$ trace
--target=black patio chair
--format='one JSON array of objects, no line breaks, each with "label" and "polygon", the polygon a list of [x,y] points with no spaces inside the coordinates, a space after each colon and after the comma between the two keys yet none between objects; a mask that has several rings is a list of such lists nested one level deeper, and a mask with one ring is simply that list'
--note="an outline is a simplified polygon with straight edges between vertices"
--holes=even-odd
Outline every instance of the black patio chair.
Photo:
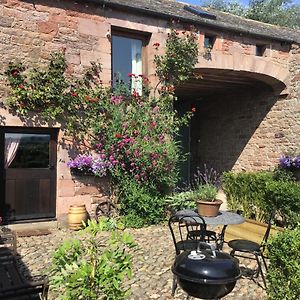
[{"label": "black patio chair", "polygon": [[[272,212],[269,217],[268,224],[267,228],[261,243],[259,244],[255,242],[249,240],[239,239],[232,240],[228,242],[228,246],[232,249],[230,253],[231,256],[235,257],[235,256],[244,258],[255,259],[257,263],[257,267],[253,270],[251,279],[260,274],[263,281],[264,286],[266,289],[266,281],[262,267],[263,265],[266,273],[268,269],[264,253],[265,247],[270,234],[272,222],[276,212]],[[240,252],[244,254],[236,254],[236,252]]]},{"label": "black patio chair", "polygon": [[[180,254],[181,252],[189,250],[196,250],[200,247],[204,247],[201,244],[199,247],[199,242],[217,242],[217,237],[216,232],[207,230],[206,224],[204,219],[200,216],[195,217],[187,216],[178,216],[174,215],[169,218],[168,224],[172,237],[175,249],[176,256]],[[173,278],[172,292],[172,296],[174,296],[177,286],[177,282],[175,274]]]}]

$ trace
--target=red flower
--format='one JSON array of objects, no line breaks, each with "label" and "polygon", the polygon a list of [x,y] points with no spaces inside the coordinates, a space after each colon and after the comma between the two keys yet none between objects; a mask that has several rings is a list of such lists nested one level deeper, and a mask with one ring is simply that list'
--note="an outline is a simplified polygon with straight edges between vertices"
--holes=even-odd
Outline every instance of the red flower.
[{"label": "red flower", "polygon": [[129,72],[128,77],[134,77],[136,75],[132,73],[130,73]]},{"label": "red flower", "polygon": [[11,73],[12,76],[15,77],[19,74],[19,71],[17,70],[12,70]]},{"label": "red flower", "polygon": [[75,92],[71,92],[71,96],[73,97],[77,97],[79,95]]},{"label": "red flower", "polygon": [[196,108],[194,107],[193,106],[191,110],[194,114],[196,112]]},{"label": "red flower", "polygon": [[161,43],[157,42],[152,45],[157,48],[161,45],[159,44]]},{"label": "red flower", "polygon": [[24,85],[23,84],[19,84],[18,86],[20,89],[24,89]]},{"label": "red flower", "polygon": [[122,136],[120,133],[118,133],[114,136],[119,139],[123,137]]},{"label": "red flower", "polygon": [[98,101],[96,98],[93,98],[89,96],[84,97],[87,98],[85,99],[92,103],[94,103]]}]

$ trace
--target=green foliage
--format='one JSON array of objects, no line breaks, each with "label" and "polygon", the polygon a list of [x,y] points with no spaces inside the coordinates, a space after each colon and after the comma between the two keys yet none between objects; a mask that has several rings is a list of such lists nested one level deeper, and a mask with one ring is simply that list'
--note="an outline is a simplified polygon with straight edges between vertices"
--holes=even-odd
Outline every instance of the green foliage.
[{"label": "green foliage", "polygon": [[130,291],[121,286],[125,277],[130,278],[132,274],[132,256],[126,251],[135,246],[133,238],[128,234],[113,230],[105,248],[100,247],[96,239],[96,235],[101,232],[106,226],[104,220],[98,223],[90,220],[88,226],[82,231],[91,236],[83,243],[75,239],[64,242],[55,252],[53,256],[51,271],[53,275],[50,278],[50,287],[57,291],[59,295],[58,299],[68,300],[79,299],[89,300],[104,299],[108,300],[127,299]]},{"label": "green foliage", "polygon": [[154,60],[156,64],[156,74],[165,85],[177,85],[181,82],[188,80],[193,74],[193,69],[195,65],[198,61],[198,47],[196,42],[196,38],[195,34],[186,32],[180,32],[172,29],[168,36],[166,43],[166,50],[164,55],[156,55]]},{"label": "green foliage", "polygon": [[215,0],[204,0],[206,1],[202,1],[201,5],[205,7],[213,8],[214,9],[229,13],[241,16],[245,16],[246,12],[246,8],[237,1]]},{"label": "green foliage", "polygon": [[238,210],[242,211],[245,217],[256,217],[257,220],[266,221],[270,211],[275,210],[280,215],[285,226],[295,226],[300,220],[299,214],[300,210],[300,188],[299,184],[295,182],[292,176],[287,172],[276,169],[275,172],[245,172],[241,173],[225,172],[222,177],[224,191],[225,191],[229,208],[236,211]]},{"label": "green foliage", "polygon": [[300,238],[300,227],[293,230],[287,230],[277,235],[270,238],[267,246],[270,262],[267,276],[268,284],[267,288],[268,300],[295,300],[299,299],[300,291],[300,265],[299,260]]},{"label": "green foliage", "polygon": [[180,193],[174,193],[173,195],[169,195],[166,199],[166,203],[168,207],[170,210],[175,212],[180,210],[183,209],[188,208],[192,209],[196,208],[196,203],[194,199],[194,192],[191,190],[187,190],[189,191],[178,192]]},{"label": "green foliage", "polygon": [[152,187],[146,184],[141,185],[134,180],[125,176],[119,184],[118,196],[121,201],[121,213],[124,217],[124,221],[127,227],[141,227],[147,225],[160,223],[164,219],[164,215],[166,203],[165,202],[165,198],[160,195],[152,185]]},{"label": "green foliage", "polygon": [[242,211],[244,216],[248,218],[252,217],[255,215],[258,220],[263,221],[267,221],[267,216],[269,215],[269,211],[267,207],[266,208],[265,197],[268,183],[273,182],[273,174],[270,172],[245,172],[239,173],[229,172],[225,172],[222,177],[223,187],[225,193],[227,198],[228,207],[232,210],[238,211],[238,210]]},{"label": "green foliage", "polygon": [[269,183],[266,190],[265,199],[266,206],[271,209],[275,209],[281,216],[284,224],[294,227],[300,222],[300,186],[298,183],[291,181],[274,181]]},{"label": "green foliage", "polygon": [[289,170],[278,167],[274,169],[273,173],[273,177],[275,181],[295,181],[295,178],[293,172]]},{"label": "green foliage", "polygon": [[300,28],[300,5],[292,4],[294,2],[290,0],[251,0],[246,15],[246,17],[251,19],[256,20],[267,23],[298,29]]},{"label": "green foliage", "polygon": [[293,4],[293,1],[289,0],[254,0],[250,1],[249,6],[244,6],[240,4],[236,1],[212,0],[208,0],[206,1],[202,1],[204,6],[213,8],[222,11],[230,13],[241,16],[247,18],[259,21],[266,23],[298,29],[300,28],[300,4]]},{"label": "green foliage", "polygon": [[65,72],[67,68],[64,53],[58,52],[52,52],[48,66],[43,69],[33,69],[27,72],[25,66],[21,63],[10,63],[5,73],[10,87],[10,96],[5,103],[22,116],[27,116],[29,112],[34,112],[40,114],[47,121],[52,120],[65,121],[67,132],[77,137],[78,139],[89,136],[92,138],[91,128],[96,123],[101,124],[102,108],[99,102],[99,97],[106,97],[110,90],[103,87],[100,80],[100,75],[101,69],[100,65],[92,62],[90,67],[85,73],[81,79],[73,77],[66,76]]},{"label": "green foliage", "polygon": [[217,191],[218,193],[218,188],[212,184],[204,184],[197,186],[197,187],[194,191],[193,196],[192,194],[192,199],[197,200],[213,201],[212,202],[216,199]]}]

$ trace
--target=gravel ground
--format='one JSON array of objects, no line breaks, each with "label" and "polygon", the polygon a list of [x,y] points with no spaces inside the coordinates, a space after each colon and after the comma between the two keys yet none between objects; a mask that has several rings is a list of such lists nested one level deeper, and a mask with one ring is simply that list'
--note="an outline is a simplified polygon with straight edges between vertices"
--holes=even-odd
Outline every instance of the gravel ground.
[{"label": "gravel ground", "polygon": [[[174,260],[174,247],[167,226],[159,226],[153,226],[141,229],[132,229],[128,230],[133,236],[139,247],[135,250],[134,257],[134,277],[127,283],[131,287],[132,293],[130,299],[139,300],[157,299],[162,300],[173,299],[186,299],[186,294],[178,287],[174,298],[171,295],[172,276],[171,267]],[[18,236],[17,240],[22,272],[26,274],[36,275],[44,273],[46,268],[50,266],[51,256],[55,248],[64,240],[78,235],[78,232],[72,232],[66,229],[56,229],[50,231],[50,234],[44,235],[24,237]],[[261,281],[259,277],[256,282],[246,277],[242,277],[237,283],[233,291],[222,299],[227,300],[261,300],[266,299],[266,293],[261,287]],[[253,267],[253,261],[243,259],[239,261],[241,266]],[[49,300],[53,300],[56,298],[50,289]],[[105,239],[105,234],[98,239]],[[225,244],[224,251],[229,251]]]}]

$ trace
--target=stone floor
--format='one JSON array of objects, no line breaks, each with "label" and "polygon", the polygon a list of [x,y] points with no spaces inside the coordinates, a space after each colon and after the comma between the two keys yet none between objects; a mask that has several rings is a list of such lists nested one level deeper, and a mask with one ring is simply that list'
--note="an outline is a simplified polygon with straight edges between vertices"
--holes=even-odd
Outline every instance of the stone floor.
[{"label": "stone floor", "polygon": [[[132,292],[130,299],[138,300],[157,299],[161,300],[174,299],[186,299],[186,295],[179,287],[174,298],[170,296],[172,280],[172,274],[170,269],[174,259],[174,249],[167,226],[152,226],[150,227],[141,229],[129,230],[132,234],[139,247],[135,250],[134,259],[134,275],[128,284],[131,286]],[[29,271],[32,275],[43,274],[51,261],[51,256],[55,248],[65,240],[78,234],[65,229],[51,229],[49,234],[45,235],[31,236],[18,236],[17,240],[18,246],[18,251],[23,264],[23,273]],[[265,291],[260,286],[261,282],[255,282],[247,278],[241,278],[237,283],[235,288],[230,294],[223,298],[225,300],[259,300],[266,299]],[[248,266],[254,261],[240,261]],[[50,290],[49,300],[54,300],[55,298]]]}]

